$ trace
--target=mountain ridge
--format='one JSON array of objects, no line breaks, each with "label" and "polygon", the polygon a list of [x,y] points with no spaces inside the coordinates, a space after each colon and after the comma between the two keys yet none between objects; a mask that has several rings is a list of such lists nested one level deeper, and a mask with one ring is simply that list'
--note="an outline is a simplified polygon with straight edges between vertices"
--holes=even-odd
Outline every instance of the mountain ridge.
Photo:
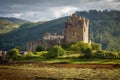
[{"label": "mountain ridge", "polygon": [[0,20],[8,20],[12,22],[12,23],[21,24],[27,23],[31,21],[28,21],[23,19],[12,17],[0,17]]}]

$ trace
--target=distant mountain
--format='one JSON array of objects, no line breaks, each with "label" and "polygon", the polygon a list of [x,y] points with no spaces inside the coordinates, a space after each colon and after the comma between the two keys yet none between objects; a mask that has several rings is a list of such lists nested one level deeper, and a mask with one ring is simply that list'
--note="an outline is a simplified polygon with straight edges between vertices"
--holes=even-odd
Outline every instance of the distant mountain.
[{"label": "distant mountain", "polygon": [[0,34],[7,33],[19,28],[20,26],[20,25],[30,22],[25,20],[15,18],[1,17],[0,18]]},{"label": "distant mountain", "polygon": [[[120,45],[119,47],[120,39],[120,11],[114,10],[109,11],[105,10],[103,11],[92,10],[88,11],[80,11],[75,13],[79,16],[83,16],[89,19],[90,21],[89,32],[89,36],[90,40],[91,40],[95,42],[102,43],[103,50],[104,49],[105,49],[113,51],[120,51]],[[0,35],[0,49],[5,49],[7,50],[16,46],[20,46],[24,48],[25,48],[26,44],[27,43],[25,42],[32,41],[42,38],[42,37],[46,32],[62,34],[62,32],[66,19],[70,17],[71,16],[66,16],[68,17],[64,17],[57,19],[45,22],[41,24],[38,23],[34,24],[24,24],[18,29],[11,32],[7,34]]]},{"label": "distant mountain", "polygon": [[11,22],[11,23],[22,24],[30,22],[26,20],[25,20],[12,17],[0,17],[0,20],[7,20]]},{"label": "distant mountain", "polygon": [[7,20],[0,20],[0,34],[6,33],[14,30],[18,28],[19,28],[20,25],[15,23],[13,23]]}]

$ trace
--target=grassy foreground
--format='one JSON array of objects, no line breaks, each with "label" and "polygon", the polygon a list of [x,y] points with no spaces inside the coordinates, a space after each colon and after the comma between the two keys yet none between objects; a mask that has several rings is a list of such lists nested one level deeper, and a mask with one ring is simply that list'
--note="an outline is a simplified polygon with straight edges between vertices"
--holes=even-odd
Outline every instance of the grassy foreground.
[{"label": "grassy foreground", "polygon": [[[19,63],[21,64],[0,65],[0,80],[119,80],[120,78],[120,68],[102,68],[104,69],[100,68],[83,68],[75,67],[73,66],[75,65],[70,65],[74,67],[72,67],[68,66],[69,67],[64,67],[57,65],[59,64],[55,65],[50,64],[52,65],[43,64],[38,62],[34,64],[31,63],[27,64],[23,64]],[[76,65],[78,65],[77,63]]]},{"label": "grassy foreground", "polygon": [[30,57],[26,59],[27,58],[19,59],[15,60],[18,62],[38,62],[53,63],[64,63],[79,64],[120,64],[120,59],[110,59],[100,58],[102,59],[96,58],[92,58],[88,59],[81,57],[80,59],[79,56],[81,54],[72,54],[70,55],[69,55],[65,56],[67,55],[62,56],[52,59],[45,59],[38,56]]},{"label": "grassy foreground", "polygon": [[104,59],[92,58],[88,59],[81,57],[80,59],[79,54],[72,54],[74,55],[61,56],[54,59],[46,59],[42,58],[39,56],[26,57],[22,57],[22,59],[17,59],[15,62],[6,64],[0,64],[0,80],[119,80],[120,78],[120,65],[117,64],[120,64],[120,59]]}]

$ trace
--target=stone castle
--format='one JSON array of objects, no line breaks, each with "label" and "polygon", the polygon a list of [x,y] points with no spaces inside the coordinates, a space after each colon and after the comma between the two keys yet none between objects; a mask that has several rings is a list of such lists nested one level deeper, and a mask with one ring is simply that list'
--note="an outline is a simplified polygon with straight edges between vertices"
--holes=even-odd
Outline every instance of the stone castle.
[{"label": "stone castle", "polygon": [[65,25],[63,30],[63,34],[61,35],[57,35],[56,33],[52,34],[48,33],[45,34],[42,39],[37,40],[33,42],[28,42],[27,45],[27,51],[35,51],[37,46],[41,46],[45,48],[46,49],[47,49],[54,46],[55,45],[61,45],[65,43],[74,42],[83,41],[87,43],[89,42],[88,36],[89,24],[89,20],[83,17],[79,17],[75,14],[72,14],[71,18],[66,20]]}]

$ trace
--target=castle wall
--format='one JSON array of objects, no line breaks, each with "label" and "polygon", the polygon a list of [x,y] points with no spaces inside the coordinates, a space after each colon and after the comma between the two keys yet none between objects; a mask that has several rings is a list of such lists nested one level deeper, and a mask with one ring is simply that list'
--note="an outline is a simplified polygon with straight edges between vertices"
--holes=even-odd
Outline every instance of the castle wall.
[{"label": "castle wall", "polygon": [[65,32],[66,38],[66,42],[77,42],[81,40],[83,40],[83,28],[79,28],[74,26],[70,27],[69,26],[66,30],[66,34]]},{"label": "castle wall", "polygon": [[46,50],[56,45],[61,45],[63,43],[63,39],[58,40],[60,39],[51,40],[47,40],[41,39],[33,42],[28,42],[27,45],[27,51],[31,51],[35,52],[37,47],[40,46],[44,47]]}]

